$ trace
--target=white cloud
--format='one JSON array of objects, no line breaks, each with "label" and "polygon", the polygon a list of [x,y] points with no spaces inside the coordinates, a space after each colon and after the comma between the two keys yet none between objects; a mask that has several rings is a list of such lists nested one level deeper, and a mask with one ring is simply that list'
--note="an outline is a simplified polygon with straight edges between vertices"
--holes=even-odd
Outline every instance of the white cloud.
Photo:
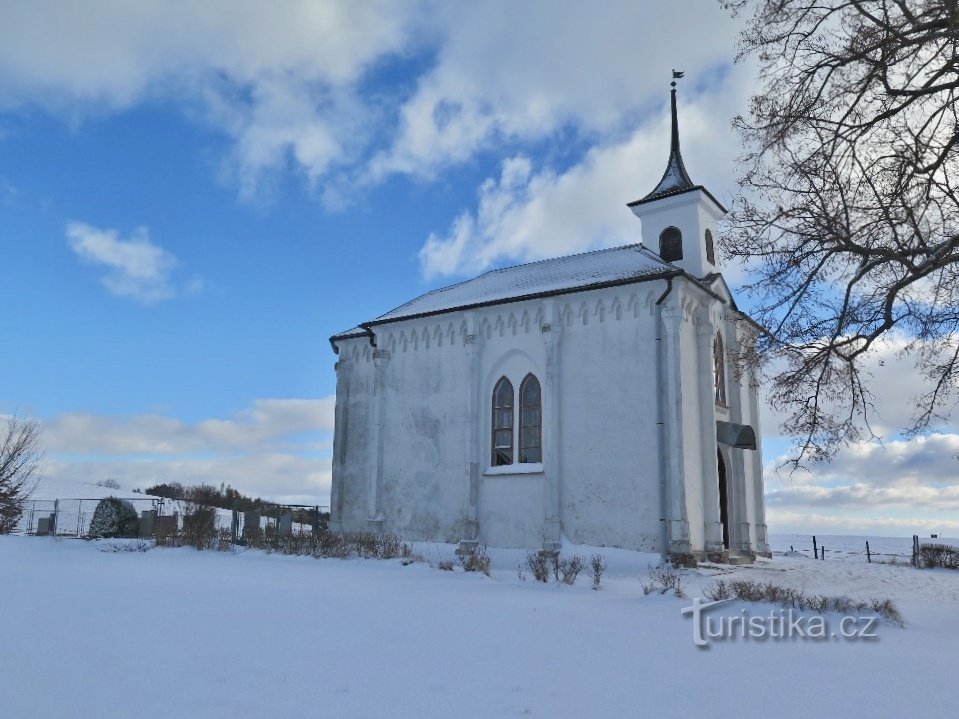
[{"label": "white cloud", "polygon": [[230,418],[210,418],[192,423],[154,413],[122,418],[77,413],[61,414],[46,422],[42,440],[47,453],[44,476],[55,480],[54,487],[77,485],[115,478],[125,489],[142,488],[161,482],[178,482],[185,485],[226,483],[245,493],[278,501],[328,503],[330,484],[334,397],[314,399],[260,399]]},{"label": "white cloud", "polygon": [[828,531],[841,533],[882,532],[897,534],[925,531],[942,531],[959,527],[959,520],[954,519],[959,507],[959,433],[934,433],[930,435],[883,443],[861,442],[841,450],[832,461],[792,473],[775,471],[787,457],[768,458],[765,470],[767,522],[772,531]]},{"label": "white cloud", "polygon": [[108,417],[85,413],[67,413],[56,416],[45,424],[44,443],[50,452],[62,454],[118,455],[131,454],[183,454],[210,451],[237,451],[273,449],[281,440],[293,442],[299,434],[331,433],[333,428],[334,397],[318,399],[260,399],[230,419],[212,418],[190,424],[174,418],[151,414],[128,417]]},{"label": "white cloud", "polygon": [[[535,171],[531,160],[521,154],[502,162],[499,177],[489,178],[480,186],[476,211],[462,210],[445,235],[430,234],[420,251],[421,270],[426,277],[475,273],[503,261],[531,260],[601,247],[641,242],[641,224],[624,205],[653,189],[665,167],[668,154],[669,122],[668,112],[658,112],[653,120],[643,123],[622,140],[592,147],[577,164],[559,173],[547,167]],[[722,108],[732,113],[732,104],[743,89],[740,75],[733,81],[681,102],[681,130],[687,168],[696,181],[706,185],[722,199],[732,188],[735,145],[716,142],[716,114],[723,116]]]},{"label": "white cloud", "polygon": [[[100,281],[111,294],[149,304],[174,297],[180,290],[172,283],[172,274],[178,263],[174,255],[150,241],[147,228],[137,228],[128,239],[121,238],[116,230],[96,228],[80,222],[72,222],[67,225],[66,234],[70,248],[84,262],[105,267],[107,272]],[[181,289],[190,292],[199,291],[202,287],[202,279],[195,277]]]},{"label": "white cloud", "polygon": [[889,516],[872,516],[848,513],[832,514],[820,511],[795,511],[772,508],[767,510],[767,524],[772,534],[796,533],[809,535],[814,534],[821,534],[885,536],[906,536],[914,534],[924,534],[937,533],[941,536],[959,536],[959,520],[952,517],[932,517],[920,514],[893,517]]},{"label": "white cloud", "polygon": [[[738,25],[713,0],[699,0],[698,4],[613,2],[599,4],[532,2],[445,3],[433,0],[406,3],[292,0],[279,6],[232,0],[209,0],[178,5],[174,12],[163,0],[95,0],[87,3],[8,3],[0,13],[0,110],[37,106],[75,121],[123,111],[145,102],[170,102],[200,122],[208,123],[233,141],[222,168],[244,196],[256,196],[272,173],[294,170],[332,202],[351,195],[343,186],[376,182],[394,173],[428,176],[487,150],[529,142],[597,142],[601,137],[626,131],[652,106],[657,109],[673,62],[687,70],[690,90],[730,65]],[[428,60],[420,74],[393,84],[377,83],[377,70],[412,59]],[[725,115],[716,122],[720,132],[729,124]]]},{"label": "white cloud", "polygon": [[476,4],[441,4],[434,9],[442,37],[436,65],[419,79],[415,93],[399,109],[400,128],[389,148],[375,155],[369,173],[374,179],[393,172],[428,176],[450,164],[460,162],[497,143],[542,139],[570,126],[587,137],[622,130],[632,116],[660,98],[674,61],[694,76],[731,62],[734,51],[736,25],[717,3],[701,2],[695,6],[696,22],[690,22],[691,5],[684,3],[609,2],[601,4],[499,1]]},{"label": "white cloud", "polygon": [[209,0],[179,4],[174,8],[161,0],[96,0],[80,5],[68,2],[6,4],[0,12],[0,110],[36,105],[74,120],[123,111],[145,101],[171,101],[194,117],[226,133],[234,142],[225,168],[246,195],[255,192],[263,174],[292,167],[315,178],[336,164],[350,161],[367,138],[366,121],[373,108],[359,107],[356,89],[367,71],[382,58],[407,50],[421,36],[409,27],[423,16],[422,2],[392,3],[382,0],[326,2],[295,0],[278,5],[233,0]]}]

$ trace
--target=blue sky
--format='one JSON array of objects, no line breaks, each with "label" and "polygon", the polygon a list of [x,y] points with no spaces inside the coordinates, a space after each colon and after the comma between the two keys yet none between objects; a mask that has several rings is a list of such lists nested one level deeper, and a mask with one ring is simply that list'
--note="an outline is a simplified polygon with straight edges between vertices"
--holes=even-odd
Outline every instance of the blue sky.
[{"label": "blue sky", "polygon": [[[224,482],[261,496],[322,502],[328,494],[334,377],[328,336],[383,312],[422,292],[496,266],[638,241],[640,225],[624,206],[657,183],[666,159],[670,69],[681,68],[680,107],[684,157],[691,175],[727,204],[734,196],[737,146],[729,121],[746,107],[753,68],[734,62],[737,23],[710,0],[670,4],[611,2],[594,9],[578,3],[257,3],[210,1],[179,5],[101,1],[5,5],[0,11],[0,313],[7,345],[0,357],[0,411],[35,415],[44,421],[48,477],[92,481],[113,477],[129,489],[162,480]],[[851,528],[910,534],[919,519],[940,524],[950,517],[908,499],[915,487],[934,488],[933,503],[955,490],[944,457],[959,446],[959,436],[946,427],[942,446],[917,474],[860,478],[854,462],[804,480],[770,478],[771,508],[784,530]],[[787,446],[770,420],[764,434],[771,466]],[[890,499],[871,488],[851,499],[849,488],[864,480],[900,491]],[[906,458],[929,456],[929,446],[905,443]],[[733,285],[744,277],[742,268],[729,267]]]}]

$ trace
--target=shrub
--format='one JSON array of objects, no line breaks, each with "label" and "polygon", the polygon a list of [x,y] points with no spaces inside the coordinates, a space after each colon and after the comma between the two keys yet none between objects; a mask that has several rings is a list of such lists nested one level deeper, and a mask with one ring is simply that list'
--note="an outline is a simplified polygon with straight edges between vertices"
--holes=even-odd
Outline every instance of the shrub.
[{"label": "shrub", "polygon": [[454,571],[454,563],[449,560],[442,560],[437,565],[440,570],[447,571]]},{"label": "shrub", "polygon": [[597,591],[600,587],[600,583],[602,575],[606,569],[607,565],[603,556],[598,554],[591,555],[590,563],[593,582],[593,589]]},{"label": "shrub", "polygon": [[537,581],[544,582],[548,582],[550,571],[550,560],[548,554],[543,552],[531,552],[527,554],[526,565],[532,575]]},{"label": "shrub", "polygon": [[881,600],[875,599],[870,602],[870,608],[878,614],[892,623],[900,626],[904,626],[904,618],[892,600],[887,598]]},{"label": "shrub", "polygon": [[662,595],[671,590],[672,590],[676,597],[681,598],[686,597],[681,585],[681,576],[670,563],[666,563],[657,567],[650,567],[649,572],[649,582],[642,584],[643,593],[647,595],[655,589]]},{"label": "shrub", "polygon": [[112,538],[137,537],[139,528],[139,521],[135,508],[128,502],[112,497],[108,497],[101,500],[95,508],[88,532],[88,536],[92,538]]},{"label": "shrub", "polygon": [[703,593],[705,598],[710,601],[719,601],[731,598],[732,593],[730,588],[724,580],[717,580],[711,585],[704,588]]},{"label": "shrub", "polygon": [[293,531],[289,536],[282,539],[283,545],[283,553],[292,555],[303,556],[315,555],[318,542],[316,535],[310,531]]},{"label": "shrub", "polygon": [[485,547],[476,547],[465,551],[460,554],[460,561],[465,571],[469,572],[478,571],[488,576],[490,573],[491,560]]},{"label": "shrub", "polygon": [[131,542],[114,541],[99,543],[96,548],[100,551],[108,553],[139,553],[146,552],[153,548],[152,543],[142,539],[138,539]]},{"label": "shrub", "polygon": [[[824,595],[807,595],[798,589],[776,585],[772,583],[761,583],[744,580],[735,580],[727,583],[723,580],[716,580],[712,585],[703,589],[704,596],[711,601],[715,601],[732,598],[750,602],[767,602],[786,607],[794,607],[804,611],[809,610],[822,614],[830,610],[842,614],[871,610],[891,623],[900,626],[904,625],[904,619],[893,601],[888,599],[865,601],[855,601],[845,597],[831,597]],[[648,592],[644,584],[644,592]]]},{"label": "shrub", "polygon": [[559,569],[559,573],[563,582],[568,585],[573,585],[578,575],[585,568],[585,561],[578,555],[573,555],[572,557],[560,560],[558,563]]},{"label": "shrub", "polygon": [[304,547],[312,547],[312,556],[327,558],[346,558],[355,557],[367,559],[413,559],[412,546],[400,539],[397,535],[389,533],[357,532],[339,533],[322,530],[314,534],[306,531],[299,537],[294,535],[276,546],[277,551],[288,554],[306,553]]},{"label": "shrub", "polygon": [[319,535],[315,550],[314,549],[315,556],[321,557],[340,558],[344,559],[349,557],[351,553],[350,547],[342,534],[330,532],[321,532]]},{"label": "shrub", "polygon": [[155,546],[160,547],[175,547],[182,546],[182,542],[178,530],[178,520],[177,515],[158,516],[156,517],[154,527],[154,535]]},{"label": "shrub", "polygon": [[184,515],[183,530],[184,543],[199,550],[210,549],[214,548],[217,539],[216,518],[215,508],[202,506],[194,506],[189,508]]},{"label": "shrub", "polygon": [[950,569],[959,569],[959,547],[941,544],[931,544],[920,544],[919,553],[919,562],[920,566],[928,568],[940,567]]}]

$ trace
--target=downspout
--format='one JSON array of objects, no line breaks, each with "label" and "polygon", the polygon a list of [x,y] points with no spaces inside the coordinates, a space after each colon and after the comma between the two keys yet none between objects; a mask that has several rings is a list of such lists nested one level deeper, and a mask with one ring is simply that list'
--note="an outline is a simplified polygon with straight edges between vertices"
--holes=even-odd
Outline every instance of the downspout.
[{"label": "downspout", "polygon": [[665,561],[668,557],[669,538],[668,533],[668,510],[669,506],[666,458],[665,403],[664,364],[664,356],[665,350],[663,333],[662,304],[671,292],[673,287],[673,276],[666,276],[667,288],[655,302],[657,325],[657,350],[656,377],[658,390],[657,395],[657,425],[660,451],[658,452],[659,460],[660,488],[660,532],[661,554]]},{"label": "downspout", "polygon": [[365,331],[369,342],[371,346],[375,349],[377,347],[376,340],[375,336],[371,327],[369,324],[362,324],[358,325]]}]

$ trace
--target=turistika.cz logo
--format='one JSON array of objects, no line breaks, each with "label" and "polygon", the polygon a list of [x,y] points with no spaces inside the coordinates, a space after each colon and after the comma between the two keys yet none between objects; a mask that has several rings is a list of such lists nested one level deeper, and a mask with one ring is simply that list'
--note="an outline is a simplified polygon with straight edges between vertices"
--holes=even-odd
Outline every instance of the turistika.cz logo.
[{"label": "turistika.cz logo", "polygon": [[737,615],[708,614],[709,610],[736,600],[730,598],[706,603],[701,598],[694,598],[692,606],[681,609],[681,615],[692,615],[693,625],[693,641],[696,646],[707,647],[713,641],[766,641],[799,640],[822,641],[866,641],[879,639],[876,630],[879,620],[879,616],[865,616],[849,615],[838,618],[838,627],[823,615],[808,615],[791,609],[771,609],[768,614],[750,614],[745,608]]}]

